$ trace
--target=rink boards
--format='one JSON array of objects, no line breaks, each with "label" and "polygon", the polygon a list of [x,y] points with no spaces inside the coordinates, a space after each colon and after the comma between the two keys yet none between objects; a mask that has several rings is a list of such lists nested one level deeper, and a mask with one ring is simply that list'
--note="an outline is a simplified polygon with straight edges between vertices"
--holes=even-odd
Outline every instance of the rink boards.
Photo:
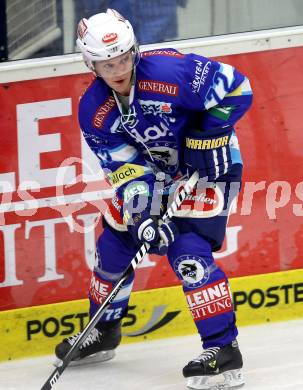
[{"label": "rink boards", "polygon": [[[0,333],[1,337],[0,361],[52,353],[57,342],[83,328],[88,319],[86,293],[94,263],[95,241],[101,231],[100,216],[107,208],[106,202],[112,195],[101,175],[99,163],[84,141],[77,120],[79,98],[92,79],[78,54],[46,59],[17,61],[0,64],[1,148],[0,184],[1,190],[0,215]],[[239,326],[303,317],[303,273],[302,269],[303,247],[303,215],[302,146],[303,28],[299,26],[293,28],[277,29],[196,40],[179,41],[171,46],[185,53],[193,51],[233,65],[251,79],[255,97],[251,110],[236,126],[245,164],[242,193],[229,219],[224,247],[214,255],[216,262],[230,277]],[[151,255],[146,257],[138,269],[128,316],[123,322],[124,343],[195,333],[195,328],[177,279],[165,259]]]},{"label": "rink boards", "polygon": [[[0,335],[2,342],[2,347],[0,351],[0,361],[8,360],[25,357],[36,356],[53,353],[54,347],[62,338],[67,337],[83,329],[88,320],[88,300],[76,300],[68,302],[45,305],[0,312]],[[289,320],[303,317],[303,269],[237,278],[231,279],[231,287],[239,326],[258,324],[268,322]],[[131,297],[129,312],[123,323],[123,343],[127,343],[193,334],[196,330],[186,305],[181,286],[174,286],[165,288],[134,292]]]}]

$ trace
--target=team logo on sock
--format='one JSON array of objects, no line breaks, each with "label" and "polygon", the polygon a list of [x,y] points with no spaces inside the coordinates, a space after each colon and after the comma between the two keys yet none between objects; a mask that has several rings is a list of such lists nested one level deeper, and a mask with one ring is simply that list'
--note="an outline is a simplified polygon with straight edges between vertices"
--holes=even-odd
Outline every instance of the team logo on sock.
[{"label": "team logo on sock", "polygon": [[183,255],[176,259],[174,266],[175,271],[183,281],[184,285],[189,288],[194,288],[199,287],[203,285],[208,281],[209,277],[209,270],[207,264],[203,258],[198,256],[188,255]]}]

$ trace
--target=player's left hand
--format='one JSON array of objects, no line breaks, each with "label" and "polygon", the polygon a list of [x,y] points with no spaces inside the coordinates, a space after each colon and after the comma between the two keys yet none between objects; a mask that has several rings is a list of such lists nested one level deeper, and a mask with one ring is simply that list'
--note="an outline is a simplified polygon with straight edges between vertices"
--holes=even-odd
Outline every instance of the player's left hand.
[{"label": "player's left hand", "polygon": [[149,253],[161,255],[166,255],[168,248],[177,237],[178,235],[178,230],[176,226],[172,221],[168,221],[164,222],[151,217],[147,212],[144,212],[133,215],[133,223],[128,225],[128,230],[132,235],[135,241],[139,244],[146,242],[150,245]]},{"label": "player's left hand", "polygon": [[205,178],[206,176],[209,182],[215,180],[220,176],[225,174],[230,170],[232,163],[229,142],[233,131],[224,129],[218,136],[218,134],[210,136],[209,132],[197,131],[199,130],[191,131],[186,138],[185,153],[184,158],[186,165],[193,171],[198,170],[200,178]]}]

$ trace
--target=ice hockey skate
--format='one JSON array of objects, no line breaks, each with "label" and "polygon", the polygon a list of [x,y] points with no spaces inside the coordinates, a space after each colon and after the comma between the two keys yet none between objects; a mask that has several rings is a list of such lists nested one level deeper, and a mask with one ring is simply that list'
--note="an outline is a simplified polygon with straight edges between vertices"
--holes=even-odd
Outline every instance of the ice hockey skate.
[{"label": "ice hockey skate", "polygon": [[[120,344],[121,338],[121,321],[111,326],[107,326],[102,329],[98,329],[94,328],[84,341],[78,350],[75,351],[70,365],[80,365],[95,362],[103,362],[114,358],[115,354],[115,348]],[[54,363],[57,368],[62,364],[62,360],[82,333],[80,332],[70,337],[65,339],[55,347],[55,353],[57,358]]]},{"label": "ice hockey skate", "polygon": [[209,390],[234,389],[241,387],[245,384],[241,369],[243,365],[242,356],[236,340],[234,340],[233,343],[223,347],[214,347],[204,350],[202,354],[188,363],[183,370],[184,377],[187,378],[187,387],[190,389]]}]

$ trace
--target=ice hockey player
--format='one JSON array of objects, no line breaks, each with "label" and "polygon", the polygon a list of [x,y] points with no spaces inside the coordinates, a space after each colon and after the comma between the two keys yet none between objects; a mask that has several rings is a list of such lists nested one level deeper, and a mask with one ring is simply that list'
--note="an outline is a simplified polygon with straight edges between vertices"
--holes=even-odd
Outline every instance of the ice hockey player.
[{"label": "ice hockey player", "polygon": [[[232,200],[237,194],[241,183],[242,162],[234,126],[252,104],[252,93],[248,79],[233,67],[195,54],[183,54],[171,48],[152,50],[140,53],[131,24],[112,8],[79,22],[77,44],[89,69],[94,73],[95,79],[79,101],[79,123],[87,143],[96,155],[116,194],[103,219],[103,231],[96,244],[96,262],[89,291],[90,315],[94,314],[121,276],[142,243],[147,241],[151,246],[151,253],[167,254],[168,261],[182,284],[188,306],[202,340],[201,355],[189,362],[182,370],[188,386],[194,389],[207,389],[214,377],[228,388],[243,385],[242,358],[237,341],[237,330],[231,295],[226,274],[215,264],[212,252],[220,250],[225,234],[228,212]],[[121,338],[121,320],[126,314],[134,277],[133,275],[125,285],[81,347],[75,360],[84,361],[95,358],[103,360],[112,358]],[[170,221],[161,224],[161,216],[173,184],[180,177],[185,178],[195,170],[199,171],[204,187],[200,185]],[[56,355],[61,360],[77,338],[77,333],[56,346]]]}]

